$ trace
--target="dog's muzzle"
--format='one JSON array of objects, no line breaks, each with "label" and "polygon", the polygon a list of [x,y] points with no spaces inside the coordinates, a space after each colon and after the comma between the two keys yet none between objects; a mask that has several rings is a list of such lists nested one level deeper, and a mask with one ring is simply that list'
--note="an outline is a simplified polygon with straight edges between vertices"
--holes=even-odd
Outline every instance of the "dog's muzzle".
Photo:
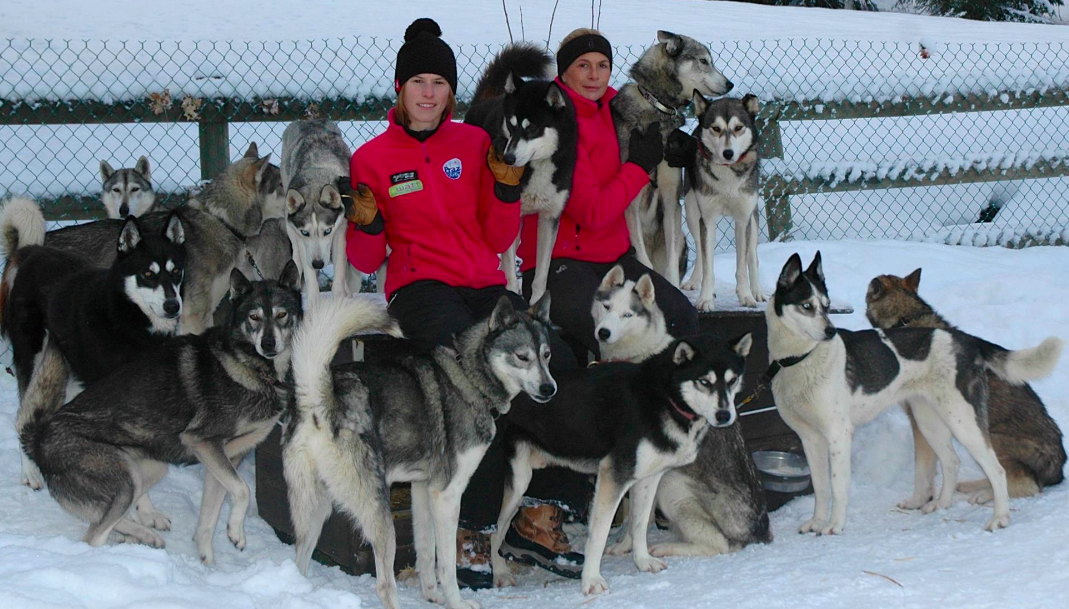
[{"label": "dog's muzzle", "polygon": [[607,341],[611,336],[611,331],[606,328],[600,328],[597,332],[597,338],[601,341]]},{"label": "dog's muzzle", "polygon": [[312,265],[313,269],[317,270],[317,271],[322,269],[325,265],[324,260],[320,260],[316,259],[318,260],[313,260]]},{"label": "dog's muzzle", "polygon": [[179,315],[181,308],[181,302],[176,298],[167,298],[163,304],[163,308],[166,318],[173,319]]}]

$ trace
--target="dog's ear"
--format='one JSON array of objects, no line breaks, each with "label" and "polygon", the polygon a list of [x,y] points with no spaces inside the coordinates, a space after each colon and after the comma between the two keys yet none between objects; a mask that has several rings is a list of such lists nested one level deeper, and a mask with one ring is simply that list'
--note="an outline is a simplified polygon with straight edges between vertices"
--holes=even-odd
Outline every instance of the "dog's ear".
[{"label": "dog's ear", "polygon": [[120,255],[124,255],[133,251],[140,243],[142,239],[139,226],[135,216],[129,215],[125,220],[119,235],[117,246],[118,251]]},{"label": "dog's ear", "polygon": [[708,107],[709,102],[699,91],[695,89],[692,94],[692,100],[696,117],[700,120]]},{"label": "dog's ear", "polygon": [[141,155],[135,165],[134,170],[141,175],[147,181],[151,181],[151,172],[149,160],[146,156]]},{"label": "dog's ear", "polygon": [[608,290],[612,288],[622,286],[625,281],[624,268],[620,265],[615,265],[604,277],[600,285],[599,290]]},{"label": "dog's ear", "polygon": [[506,78],[504,85],[505,94],[510,95],[516,92],[519,86],[523,84],[522,79],[512,71],[510,70]]},{"label": "dog's ear", "polygon": [[270,160],[271,154],[269,153],[258,160],[255,165],[257,169],[255,176],[255,185],[258,187],[263,182],[265,174],[270,164]]},{"label": "dog's ear", "polygon": [[817,251],[809,267],[806,269],[805,274],[811,278],[817,280],[823,284],[825,281],[825,277],[822,268],[821,255],[819,251]]},{"label": "dog's ear", "polygon": [[115,172],[111,165],[105,160],[100,160],[100,173],[102,182],[106,182]]},{"label": "dog's ear", "polygon": [[554,82],[548,86],[545,101],[549,106],[557,110],[564,110],[567,106],[567,101],[564,93],[558,85]]},{"label": "dog's ear", "polygon": [[777,288],[781,288],[786,289],[795,283],[802,273],[802,265],[800,257],[798,253],[793,253],[785,264],[777,281]]},{"label": "dog's ear", "polygon": [[287,192],[286,199],[286,207],[288,215],[293,215],[299,212],[305,205],[304,197],[295,189],[290,188]]},{"label": "dog's ear", "polygon": [[258,146],[256,142],[250,142],[248,147],[245,152],[243,156],[244,158],[248,158],[259,159]]},{"label": "dog's ear", "polygon": [[326,184],[323,188],[320,194],[319,203],[326,208],[340,210],[342,209],[342,200],[339,192],[333,184]]},{"label": "dog's ear", "polygon": [[550,316],[551,300],[549,291],[547,290],[539,300],[531,306],[528,312],[531,316],[547,324],[550,323]]},{"label": "dog's ear", "polygon": [[906,288],[915,293],[918,292],[922,269],[918,268],[904,278],[904,283]]},{"label": "dog's ear", "polygon": [[694,348],[687,342],[680,339],[673,350],[672,360],[675,365],[679,366],[693,359],[696,353]]},{"label": "dog's ear", "polygon": [[181,219],[176,211],[172,211],[167,220],[163,233],[164,238],[177,245],[181,245],[185,243],[185,234],[183,225]]},{"label": "dog's ear", "polygon": [[873,302],[882,298],[885,292],[885,286],[881,277],[877,277],[870,281],[866,294],[866,302]]},{"label": "dog's ear", "polygon": [[279,280],[279,285],[283,288],[297,293],[301,292],[301,273],[295,261],[290,259],[282,270]]},{"label": "dog's ear", "polygon": [[251,283],[239,269],[235,268],[231,271],[230,280],[230,289],[229,296],[232,306],[236,304],[241,298],[251,290]]},{"label": "dog's ear", "polygon": [[515,316],[515,310],[511,302],[507,296],[502,296],[496,305],[489,318],[489,330],[493,332],[510,324]]},{"label": "dog's ear", "polygon": [[635,290],[643,304],[648,307],[653,307],[655,303],[655,290],[653,282],[648,273],[642,275],[635,285]]},{"label": "dog's ear", "polygon": [[760,110],[760,102],[758,96],[751,94],[745,94],[742,99],[742,103],[745,109],[750,115],[752,117],[756,117]]},{"label": "dog's ear", "polygon": [[731,347],[738,355],[744,359],[748,357],[753,343],[752,333],[747,333],[729,342]]},{"label": "dog's ear", "polygon": [[679,55],[684,47],[684,43],[682,37],[673,33],[663,30],[659,30],[657,33],[658,42],[665,44],[665,50],[669,57],[675,57]]}]

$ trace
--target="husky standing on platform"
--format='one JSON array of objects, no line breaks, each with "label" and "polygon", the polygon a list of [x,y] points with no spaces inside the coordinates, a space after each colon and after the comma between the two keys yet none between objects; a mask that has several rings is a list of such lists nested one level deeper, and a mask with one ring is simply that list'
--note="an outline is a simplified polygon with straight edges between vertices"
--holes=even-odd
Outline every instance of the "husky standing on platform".
[{"label": "husky standing on platform", "polygon": [[[627,160],[631,131],[637,129],[644,134],[653,123],[659,123],[663,142],[667,143],[670,135],[684,125],[683,109],[690,103],[694,90],[706,96],[718,96],[728,93],[734,86],[713,64],[709,49],[694,39],[664,31],[657,31],[658,43],[647,49],[629,71],[634,82],[623,86],[610,103],[623,159]],[[638,261],[663,275],[674,286],[680,285],[681,265],[685,264],[685,249],[679,205],[682,178],[680,169],[662,161],[655,170],[651,181],[633,201],[626,214],[627,224]]]},{"label": "husky standing on platform", "polygon": [[698,150],[686,172],[685,207],[688,227],[696,245],[696,261],[693,272],[684,289],[700,288],[696,306],[699,311],[713,311],[715,300],[713,262],[715,249],[717,220],[722,216],[731,216],[735,226],[736,271],[736,291],[740,305],[753,307],[767,299],[760,289],[757,252],[759,223],[758,206],[760,163],[756,147],[758,141],[755,119],[760,107],[756,95],[747,95],[740,99],[723,98],[709,103],[699,92],[694,94],[694,103],[699,125],[694,133]]},{"label": "husky standing on platform", "polygon": [[771,386],[778,410],[785,422],[799,435],[810,467],[815,496],[815,515],[799,527],[801,533],[838,534],[844,530],[850,478],[852,434],[855,427],[868,422],[891,405],[908,401],[920,431],[936,452],[944,472],[940,495],[922,507],[924,513],[951,507],[960,463],[951,440],[957,439],[980,465],[992,487],[995,514],[984,528],[991,531],[1010,525],[1006,473],[992,448],[988,428],[988,372],[1014,385],[1046,376],[1056,363],[1064,343],[1056,337],[1048,338],[1035,348],[1012,351],[959,331],[927,328],[894,328],[854,332],[835,328],[828,318],[829,299],[819,252],[804,272],[799,254],[792,255],[782,269],[775,292],[766,309],[769,355],[773,372]]},{"label": "husky standing on platform", "polygon": [[[340,177],[348,181],[351,152],[337,124],[327,119],[292,121],[285,130],[282,141],[281,177],[286,194],[286,211],[288,218],[288,228],[294,247],[294,258],[301,267],[307,292],[319,295],[318,273],[329,262],[334,262],[335,274],[332,290],[334,295],[348,292],[350,268],[345,252],[345,226],[343,201],[336,183]],[[359,279],[354,279],[354,286],[359,290]]]},{"label": "husky standing on platform", "polygon": [[100,172],[102,183],[102,202],[106,210],[108,218],[121,219],[129,215],[139,216],[154,211],[156,207],[155,194],[152,186],[149,161],[146,156],[141,156],[133,168],[121,168],[115,171],[106,160],[100,160]]},{"label": "husky standing on platform", "polygon": [[[530,302],[537,302],[545,292],[553,248],[556,241],[560,216],[569,197],[575,165],[578,131],[574,107],[568,97],[555,82],[547,79],[554,60],[544,50],[531,44],[515,44],[504,48],[487,67],[475,90],[475,103],[465,116],[465,122],[479,125],[491,135],[493,144],[508,165],[528,167],[521,180],[521,216],[537,214],[539,224],[535,270]],[[516,267],[517,240],[501,257],[508,289],[520,293]]]}]

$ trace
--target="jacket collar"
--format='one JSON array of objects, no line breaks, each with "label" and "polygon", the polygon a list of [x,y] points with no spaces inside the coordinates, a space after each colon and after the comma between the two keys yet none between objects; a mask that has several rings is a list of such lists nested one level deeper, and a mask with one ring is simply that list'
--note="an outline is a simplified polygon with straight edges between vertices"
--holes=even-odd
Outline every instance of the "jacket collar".
[{"label": "jacket collar", "polygon": [[[390,134],[391,137],[400,141],[405,141],[413,143],[421,143],[409,133],[404,126],[400,125],[396,119],[396,109],[391,108],[388,113],[388,125],[386,133]],[[446,116],[433,134],[425,140],[425,142],[436,141],[441,138],[439,136],[452,130],[455,126],[452,121],[452,114]]]},{"label": "jacket collar", "polygon": [[595,116],[603,106],[607,105],[610,101],[618,92],[610,86],[600,100],[592,101],[584,97],[566,85],[560,77],[556,77],[555,81],[560,87],[571,99],[576,110],[577,116],[584,117]]}]

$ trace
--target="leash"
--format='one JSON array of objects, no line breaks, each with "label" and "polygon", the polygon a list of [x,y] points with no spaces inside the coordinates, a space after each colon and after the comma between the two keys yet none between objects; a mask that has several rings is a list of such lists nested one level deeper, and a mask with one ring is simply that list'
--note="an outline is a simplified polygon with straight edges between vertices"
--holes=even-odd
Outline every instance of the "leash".
[{"label": "leash", "polygon": [[245,245],[243,244],[244,251],[246,259],[258,276],[260,281],[265,281],[266,279],[264,275],[256,263],[251,253]]},{"label": "leash", "polygon": [[678,108],[674,109],[660,102],[653,94],[643,87],[638,84],[637,88],[644,98],[648,102],[659,112],[667,117],[682,117],[683,115],[682,111]]},{"label": "leash", "polygon": [[802,355],[784,358],[773,361],[763,375],[761,381],[751,394],[740,402],[736,403],[736,409],[744,406],[760,396],[763,391],[770,386],[771,381],[782,369],[794,366],[800,363],[808,357],[814,350],[811,350]]}]

